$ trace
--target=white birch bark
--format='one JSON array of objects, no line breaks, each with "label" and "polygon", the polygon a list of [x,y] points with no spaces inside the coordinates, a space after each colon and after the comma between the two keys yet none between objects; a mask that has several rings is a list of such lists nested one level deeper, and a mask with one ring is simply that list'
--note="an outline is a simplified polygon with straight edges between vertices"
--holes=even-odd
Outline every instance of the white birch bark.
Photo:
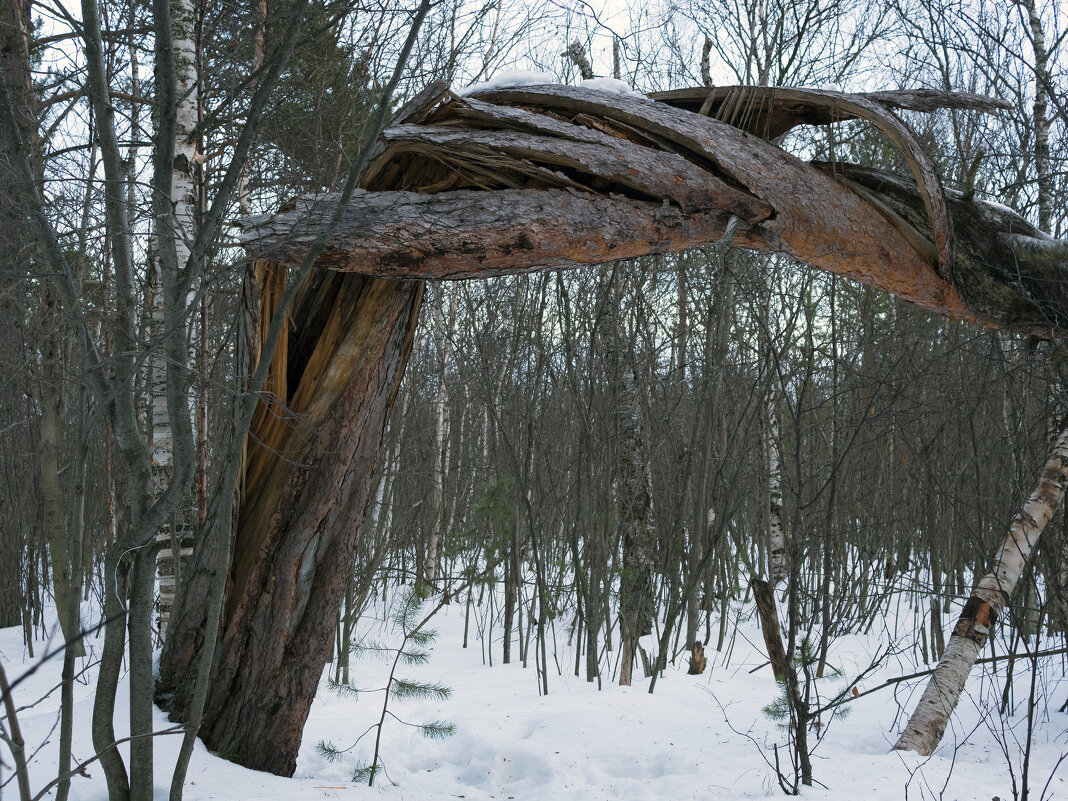
[{"label": "white birch bark", "polygon": [[198,149],[197,129],[199,108],[199,99],[195,36],[195,16],[191,0],[177,0],[172,5],[174,15],[172,20],[173,46],[175,56],[177,97],[175,149],[174,166],[172,178],[172,199],[177,230],[175,234],[178,266],[182,268],[186,266],[190,253],[190,244],[196,232],[196,206],[197,194],[194,179],[195,165],[203,161]]},{"label": "white birch bark", "polygon": [[895,746],[896,750],[911,750],[925,756],[932,753],[941,740],[949,719],[958,702],[971,669],[997,618],[1009,600],[1037,545],[1042,532],[1062,500],[1068,472],[1068,427],[1058,437],[1052,453],[1041,474],[1037,487],[1011,524],[1006,538],[995,557],[993,571],[980,580],[953,630],[950,641],[909,722]]},{"label": "white birch bark", "polygon": [[[194,180],[195,165],[201,160],[197,150],[197,133],[199,102],[195,34],[195,16],[191,0],[177,0],[172,5],[172,41],[175,55],[177,106],[175,122],[175,149],[172,178],[172,200],[175,230],[167,232],[157,231],[156,236],[173,236],[179,269],[186,269],[190,254],[190,245],[196,233],[197,192]],[[167,405],[166,378],[168,368],[163,345],[167,333],[164,312],[164,293],[175,290],[160,283],[160,272],[157,268],[153,289],[150,328],[154,349],[150,367],[150,377],[152,433],[150,451],[153,469],[154,494],[158,495],[170,480],[173,460],[173,433]],[[163,561],[170,561],[170,567],[160,570],[160,607],[159,626],[162,637],[174,601],[176,584],[180,579],[181,531],[176,539],[166,526],[158,536],[165,545]],[[189,364],[195,364],[195,351],[189,353]],[[191,288],[189,302],[194,302],[195,291]]]},{"label": "white birch bark", "polygon": [[452,326],[457,312],[457,293],[453,290],[445,289],[450,295],[449,319],[447,328],[440,304],[435,305],[435,339],[439,345],[440,358],[435,406],[434,455],[431,520],[431,529],[427,546],[427,554],[424,570],[424,578],[429,585],[434,585],[438,578],[440,570],[440,550],[444,480],[446,470],[448,427],[447,413],[448,409],[447,387],[445,379],[447,366],[452,354],[451,340]]},{"label": "white birch bark", "polygon": [[149,324],[151,340],[155,346],[150,362],[151,426],[152,433],[150,451],[154,486],[153,493],[157,496],[162,490],[173,462],[173,440],[167,406],[166,381],[167,365],[165,356],[162,350],[165,335],[164,304],[158,269],[156,270],[153,282],[151,309]]},{"label": "white birch bark", "polygon": [[[190,243],[195,233],[196,209],[196,190],[193,178],[194,165],[201,159],[197,151],[198,88],[194,31],[194,11],[190,0],[178,0],[173,4],[172,33],[175,56],[177,97],[175,157],[172,179],[172,199],[176,229],[172,232],[156,231],[156,236],[174,236],[179,269],[186,267],[190,253]],[[152,437],[151,454],[158,495],[173,460],[173,444],[166,397],[166,360],[162,352],[162,343],[166,335],[164,316],[164,293],[173,289],[161,285],[159,273],[156,269],[152,296],[150,325],[152,340],[156,347],[151,362],[150,388],[152,411]]]},{"label": "white birch bark", "polygon": [[768,472],[768,491],[766,512],[769,555],[769,573],[772,589],[787,576],[787,565],[785,535],[782,519],[781,461],[779,457],[780,435],[777,408],[780,392],[779,365],[776,359],[771,333],[771,302],[774,289],[772,270],[766,260],[762,266],[765,279],[766,296],[761,309],[765,365],[768,387],[765,410],[765,424],[763,428],[763,444]]}]

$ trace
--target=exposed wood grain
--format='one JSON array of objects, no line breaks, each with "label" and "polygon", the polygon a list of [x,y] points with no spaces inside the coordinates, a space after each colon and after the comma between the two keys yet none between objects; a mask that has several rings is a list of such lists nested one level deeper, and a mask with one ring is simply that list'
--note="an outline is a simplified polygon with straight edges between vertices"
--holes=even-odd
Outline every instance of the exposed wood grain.
[{"label": "exposed wood grain", "polygon": [[[753,108],[749,115],[750,123],[746,130],[773,140],[799,125],[822,125],[858,118],[843,107],[831,107],[817,96],[814,102],[808,102],[807,90],[776,87],[752,87],[724,86],[715,88],[697,87],[650,93],[649,98],[697,113],[703,113],[723,119],[718,113],[723,104],[743,90]],[[950,109],[988,113],[1011,108],[1011,103],[1002,99],[978,94],[922,89],[860,93],[855,96],[880,103],[892,109],[929,113],[942,109]],[[828,93],[815,90],[824,95]]]},{"label": "exposed wood grain", "polygon": [[[250,221],[241,236],[250,253],[261,259],[264,305],[278,293],[286,264],[299,263],[320,233],[330,237],[316,274],[300,289],[290,331],[253,424],[220,645],[203,736],[210,747],[227,751],[247,731],[271,731],[273,736],[239,749],[246,764],[284,774],[293,769],[303,723],[329,649],[332,622],[356,544],[385,422],[409,350],[424,279],[481,277],[602,263],[719,242],[730,223],[735,246],[789,254],[823,269],[884,289],[940,314],[1047,334],[1065,325],[1068,296],[1049,286],[1065,265],[1027,262],[1010,242],[1041,235],[1010,211],[945,192],[916,139],[888,108],[924,109],[942,105],[983,108],[987,100],[919,93],[861,96],[806,90],[727,90],[655,100],[558,86],[499,89],[461,98],[435,84],[400,110],[336,228],[327,228],[338,197],[298,198],[275,215]],[[768,140],[783,126],[856,118],[871,120],[903,151],[917,181],[848,165],[814,165],[799,161]],[[693,101],[706,106],[718,120],[685,109]],[[953,230],[962,236],[955,253]],[[206,551],[195,558],[219,559]]]},{"label": "exposed wood grain", "polygon": [[[951,222],[947,212],[942,185],[932,162],[909,129],[885,106],[864,96],[833,92],[781,88],[737,87],[734,94],[735,102],[733,109],[720,108],[728,122],[711,119],[644,98],[614,94],[585,92],[569,87],[549,85],[524,87],[480,93],[475,97],[506,103],[518,102],[585,112],[620,120],[642,129],[649,129],[674,141],[689,138],[721,168],[733,167],[733,176],[759,196],[767,198],[743,180],[743,176],[760,167],[747,160],[732,159],[746,150],[729,147],[738,140],[730,131],[740,134],[755,124],[749,117],[760,118],[753,109],[766,107],[770,116],[778,100],[800,102],[810,107],[821,105],[832,115],[845,114],[871,122],[900,149],[915,176],[931,221],[942,276],[948,280],[952,277],[953,249]],[[718,148],[712,137],[727,137]],[[776,166],[774,160],[764,168]],[[767,157],[770,150],[760,154]],[[784,188],[784,180],[777,183]]]},{"label": "exposed wood grain", "polygon": [[[709,172],[697,169],[681,156],[635,145],[629,142],[604,136],[600,142],[567,141],[515,131],[486,131],[424,126],[399,126],[384,132],[385,141],[400,148],[414,148],[486,158],[498,155],[500,169],[513,169],[522,173],[522,165],[528,163],[566,169],[592,189],[611,194],[612,190],[641,199],[668,200],[685,210],[725,210],[751,224],[770,217],[772,209],[769,204],[727,184]],[[517,163],[513,166],[500,156],[508,156]],[[531,188],[540,188],[535,181]]]}]

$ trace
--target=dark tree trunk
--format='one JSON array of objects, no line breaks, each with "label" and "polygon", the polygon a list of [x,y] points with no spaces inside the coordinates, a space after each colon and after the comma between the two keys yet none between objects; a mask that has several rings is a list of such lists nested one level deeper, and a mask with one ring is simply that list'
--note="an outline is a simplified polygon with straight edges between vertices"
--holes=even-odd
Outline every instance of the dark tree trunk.
[{"label": "dark tree trunk", "polygon": [[636,377],[628,361],[623,367],[616,402],[616,412],[619,417],[618,435],[620,440],[617,497],[622,554],[622,567],[619,592],[619,610],[621,653],[620,684],[629,686],[632,682],[633,661],[639,650],[638,639],[652,630],[655,545],[651,505],[651,496],[646,465],[646,457],[641,428],[641,412]]},{"label": "dark tree trunk", "polygon": [[750,584],[753,590],[754,598],[770,663],[777,681],[785,681],[788,673],[791,669],[783,640],[773,591],[768,582],[758,579],[751,579]]},{"label": "dark tree trunk", "polygon": [[[28,281],[35,259],[35,247],[21,191],[16,188],[20,179],[0,140],[0,236],[5,244],[0,250],[0,377],[0,468],[3,472],[3,482],[0,486],[0,628],[21,624],[25,588],[24,557],[30,548],[29,537],[36,523],[38,502],[31,477],[34,472],[34,421],[36,413],[27,399],[32,394],[26,365],[34,358],[24,350],[36,336],[23,330],[28,317],[25,307],[30,287]],[[35,174],[41,174],[38,150],[34,136],[36,130],[35,101],[32,87],[27,32],[30,20],[28,3],[12,0],[0,6],[0,62],[11,97],[12,109],[23,140],[30,146]]]},{"label": "dark tree trunk", "polygon": [[[270,389],[288,402],[267,404],[255,420],[249,446],[221,638],[216,655],[201,737],[209,748],[241,765],[282,775],[293,774],[302,732],[323,668],[330,655],[336,612],[344,596],[386,421],[410,348],[423,283],[388,281],[324,272],[312,279],[293,312],[298,324],[277,366]],[[211,547],[198,551],[161,666],[160,690],[171,705],[171,719],[184,719],[200,644],[198,635],[206,613],[198,583],[210,577]],[[264,291],[269,313],[270,292]]]},{"label": "dark tree trunk", "polygon": [[506,551],[504,555],[504,599],[502,664],[509,664],[511,660],[511,645],[513,631],[517,593],[516,587],[515,554],[515,533],[513,528],[503,540]]}]

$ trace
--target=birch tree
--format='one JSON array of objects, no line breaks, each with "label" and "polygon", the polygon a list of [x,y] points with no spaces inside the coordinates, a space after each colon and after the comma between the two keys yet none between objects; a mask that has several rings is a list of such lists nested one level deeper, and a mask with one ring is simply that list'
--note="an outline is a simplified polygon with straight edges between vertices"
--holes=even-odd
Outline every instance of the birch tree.
[{"label": "birch tree", "polygon": [[922,755],[930,755],[941,741],[950,717],[958,702],[969,674],[979,653],[988,641],[998,617],[1011,599],[1045,528],[1062,501],[1068,474],[1068,428],[1060,434],[1040,476],[1038,484],[1025,505],[1013,520],[1003,544],[994,556],[992,570],[978,582],[960,615],[942,657],[905,729],[895,745],[895,749],[915,751]]}]

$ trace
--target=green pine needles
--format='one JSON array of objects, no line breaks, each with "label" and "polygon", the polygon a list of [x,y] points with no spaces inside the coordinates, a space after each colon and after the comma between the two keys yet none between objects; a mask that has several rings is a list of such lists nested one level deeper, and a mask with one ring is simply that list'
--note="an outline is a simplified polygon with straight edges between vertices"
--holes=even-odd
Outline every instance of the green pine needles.
[{"label": "green pine needles", "polygon": [[[352,782],[365,782],[372,787],[379,772],[386,772],[381,756],[382,734],[387,717],[401,724],[415,728],[427,739],[444,739],[456,733],[454,724],[442,719],[417,724],[405,720],[390,711],[391,701],[398,700],[444,701],[448,699],[452,692],[450,687],[436,682],[423,682],[396,676],[399,665],[419,666],[427,664],[430,657],[428,649],[437,635],[436,631],[426,627],[432,617],[444,604],[439,602],[429,613],[423,614],[426,597],[424,588],[414,587],[405,592],[392,615],[392,622],[404,635],[399,647],[395,648],[368,641],[353,645],[352,652],[361,655],[377,655],[392,659],[387,685],[375,692],[383,692],[383,701],[378,721],[370,726],[354,743],[346,748],[340,748],[327,741],[317,743],[317,752],[328,761],[337,762],[356,747],[368,733],[375,731],[374,751],[370,764],[357,767],[352,774]],[[329,687],[339,694],[355,698],[361,692],[349,684],[330,681]]]},{"label": "green pine needles", "polygon": [[[801,637],[795,652],[795,662],[801,669],[806,683],[829,681],[842,678],[843,674],[840,669],[829,664],[826,666],[827,674],[817,678],[812,668],[817,664],[818,659],[809,637]],[[777,680],[780,691],[775,700],[762,708],[763,714],[771,720],[776,721],[781,729],[787,729],[790,724],[791,709],[784,680]],[[839,707],[832,713],[838,717],[845,717],[851,710],[845,707]],[[815,727],[819,728],[819,718],[814,716],[807,722]],[[808,698],[808,689],[804,695]],[[838,695],[845,695],[844,691]]]}]

